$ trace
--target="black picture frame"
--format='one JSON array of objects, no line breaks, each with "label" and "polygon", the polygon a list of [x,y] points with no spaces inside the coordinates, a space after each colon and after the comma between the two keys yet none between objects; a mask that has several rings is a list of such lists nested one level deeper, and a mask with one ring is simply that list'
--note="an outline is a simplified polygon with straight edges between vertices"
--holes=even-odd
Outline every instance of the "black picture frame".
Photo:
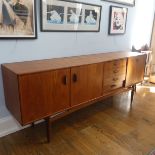
[{"label": "black picture frame", "polygon": [[[82,22],[77,24],[75,23],[70,23],[70,26],[68,23],[68,19],[69,17],[68,12],[64,12],[64,17],[68,17],[64,19],[67,24],[60,26],[61,25],[60,24],[56,24],[56,27],[61,26],[58,28],[58,29],[56,28],[51,24],[51,28],[48,28],[46,27],[50,27],[50,23],[49,25],[45,21],[47,17],[48,20],[48,15],[45,15],[46,11],[48,13],[44,8],[48,8],[47,9],[49,8],[43,5],[47,5],[43,3],[48,1],[46,0],[40,0],[40,18],[41,16],[40,22],[41,22],[40,26],[41,32],[99,32],[100,30],[101,14],[102,10],[102,6],[100,5],[93,4],[80,2],[76,1],[64,0],[57,0],[57,2],[52,0],[49,1],[51,2],[55,2],[56,4],[50,3],[53,5],[48,4],[50,8],[51,6],[51,12],[53,8],[52,7],[55,7],[55,10],[59,9],[56,6],[57,3],[59,3],[59,7],[60,6],[66,7],[65,8],[65,10],[69,11],[70,6],[78,6],[77,4],[78,4],[83,7],[81,9],[82,15],[79,12],[79,16],[82,16],[81,18]],[[88,26],[89,28],[87,29],[87,26],[86,24],[80,24],[86,22],[84,17],[87,13],[86,12],[87,8],[89,9],[90,6],[90,11],[92,11],[93,15],[93,18],[95,15],[96,23],[96,28],[93,24],[92,26],[90,25]],[[61,11],[63,12],[63,10],[61,7],[59,8],[60,12],[60,14],[63,14]],[[73,11],[76,9],[78,10],[80,8],[76,7],[72,7]],[[77,29],[73,29],[73,27],[77,27]],[[94,12],[94,10],[96,10],[99,12]],[[87,11],[88,13],[89,11],[89,10]],[[47,24],[48,26],[45,26]],[[79,19],[78,22],[80,21]],[[83,25],[83,30],[82,28]],[[61,4],[62,2],[62,5]],[[65,14],[66,13],[68,14]]]},{"label": "black picture frame", "polygon": [[[17,3],[11,5],[8,1],[5,3],[9,3],[7,4],[7,8],[4,6],[3,7],[3,9],[6,9],[5,11],[9,11],[9,13],[13,15],[12,16],[14,15],[14,18],[13,18],[9,15],[11,20],[11,23],[8,22],[7,17],[2,19],[0,22],[0,39],[37,39],[37,24],[36,7],[36,0],[29,0],[23,2],[26,4],[21,4],[20,9],[22,8],[24,10],[17,10],[16,6],[18,2],[15,2]],[[6,26],[4,21],[7,21],[7,25]],[[3,15],[3,10],[2,11],[2,17]],[[5,5],[3,2],[2,5],[4,5]],[[32,1],[32,3],[30,2]],[[9,7],[9,10],[8,9]]]},{"label": "black picture frame", "polygon": [[109,25],[108,34],[111,35],[121,35],[125,34],[126,30],[127,18],[128,8],[115,6],[110,6],[109,21]]},{"label": "black picture frame", "polygon": [[133,0],[130,2],[131,1],[127,2],[127,0],[103,0],[101,1],[113,2],[111,3],[116,3],[129,6],[134,7],[135,5],[135,0]]}]

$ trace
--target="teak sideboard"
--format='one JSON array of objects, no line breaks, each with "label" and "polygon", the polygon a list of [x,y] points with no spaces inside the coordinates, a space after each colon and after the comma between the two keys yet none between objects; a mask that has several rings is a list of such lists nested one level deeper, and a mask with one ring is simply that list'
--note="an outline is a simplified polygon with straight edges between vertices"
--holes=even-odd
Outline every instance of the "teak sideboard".
[{"label": "teak sideboard", "polygon": [[34,124],[34,122],[43,119],[45,119],[47,123],[47,138],[50,142],[50,126],[52,121],[70,113],[76,110],[103,99],[107,97],[112,96],[116,94],[131,90],[131,102],[132,102],[134,93],[134,89],[136,84],[143,81],[144,75],[144,71],[146,59],[146,55],[144,54],[132,52],[111,52],[109,53],[105,53],[71,57],[65,58],[61,58],[42,60],[31,61],[11,63],[2,64],[2,72],[6,106],[8,109],[16,119],[22,126],[29,124]]}]

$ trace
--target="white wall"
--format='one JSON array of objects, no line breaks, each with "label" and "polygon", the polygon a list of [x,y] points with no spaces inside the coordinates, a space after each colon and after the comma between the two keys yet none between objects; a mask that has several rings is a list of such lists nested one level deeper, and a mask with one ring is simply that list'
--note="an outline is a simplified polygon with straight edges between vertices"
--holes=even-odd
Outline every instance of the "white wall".
[{"label": "white wall", "polygon": [[[102,11],[101,28],[100,32],[96,33],[82,33],[84,32],[77,33],[69,32],[71,33],[64,32],[66,33],[52,32],[40,32],[40,19],[39,0],[35,0],[37,1],[37,11],[38,39],[34,40],[0,40],[0,64],[2,63],[18,61],[39,59],[59,57],[78,55],[111,51],[125,50],[129,50],[131,48],[132,40],[132,34],[134,26],[133,21],[135,18],[136,9],[139,6],[133,7],[128,7],[128,13],[126,31],[125,35],[112,36],[108,36],[109,7],[111,5],[118,5],[98,0],[81,0],[84,2],[98,4],[103,6]],[[0,73],[0,118],[2,118],[9,115],[9,114],[5,107],[2,78]],[[153,0],[137,0],[137,5],[141,5],[144,1],[148,3],[150,2],[150,6],[154,4]],[[152,17],[152,10],[148,10],[147,15]],[[150,33],[146,33],[145,37],[150,38]],[[151,25],[146,29],[150,32]],[[145,33],[142,31],[141,33]],[[143,11],[145,10],[140,10]]]},{"label": "white wall", "polygon": [[141,47],[142,45],[147,44],[150,46],[150,44],[152,29],[153,21],[155,9],[155,0],[136,0],[136,9],[133,17],[133,21],[132,22],[134,26],[132,32],[132,38],[131,45],[134,45],[137,49]]}]

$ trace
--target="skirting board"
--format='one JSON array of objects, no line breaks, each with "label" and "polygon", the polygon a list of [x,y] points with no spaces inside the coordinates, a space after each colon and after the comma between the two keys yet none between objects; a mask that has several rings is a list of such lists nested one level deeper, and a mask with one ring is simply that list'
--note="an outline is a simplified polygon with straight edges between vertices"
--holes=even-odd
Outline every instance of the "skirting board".
[{"label": "skirting board", "polygon": [[6,117],[5,117],[1,119],[0,120],[0,137],[2,137],[15,132],[21,130],[22,128],[16,121],[12,116],[8,116]]},{"label": "skirting board", "polygon": [[[29,125],[22,127],[12,116],[8,116],[6,117],[5,117],[1,119],[0,120],[0,137],[3,137],[8,135],[12,133],[14,133],[25,128],[29,127],[31,125]],[[43,122],[43,120],[36,122],[36,124]]]}]

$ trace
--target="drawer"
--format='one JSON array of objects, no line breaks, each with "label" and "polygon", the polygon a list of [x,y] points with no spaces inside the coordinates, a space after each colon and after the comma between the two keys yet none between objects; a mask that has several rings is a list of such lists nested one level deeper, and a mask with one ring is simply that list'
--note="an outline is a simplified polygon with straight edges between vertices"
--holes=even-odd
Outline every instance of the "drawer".
[{"label": "drawer", "polygon": [[103,86],[103,92],[107,92],[115,89],[123,87],[123,82],[125,81],[117,81],[119,82],[110,83]]},{"label": "drawer", "polygon": [[120,59],[118,60],[110,61],[105,63],[104,66],[104,70],[107,71],[114,69],[121,68],[127,67],[126,66],[126,64],[127,60],[125,59]]},{"label": "drawer", "polygon": [[122,75],[126,74],[126,66],[121,66],[123,67],[118,67],[112,68],[108,70],[104,70],[104,78],[108,78],[112,76],[112,77],[115,76],[113,77]]},{"label": "drawer", "polygon": [[118,76],[112,76],[108,78],[104,78],[103,84],[106,85],[110,85],[111,83],[114,84],[121,82],[119,81],[124,81],[125,79],[125,74]]}]

